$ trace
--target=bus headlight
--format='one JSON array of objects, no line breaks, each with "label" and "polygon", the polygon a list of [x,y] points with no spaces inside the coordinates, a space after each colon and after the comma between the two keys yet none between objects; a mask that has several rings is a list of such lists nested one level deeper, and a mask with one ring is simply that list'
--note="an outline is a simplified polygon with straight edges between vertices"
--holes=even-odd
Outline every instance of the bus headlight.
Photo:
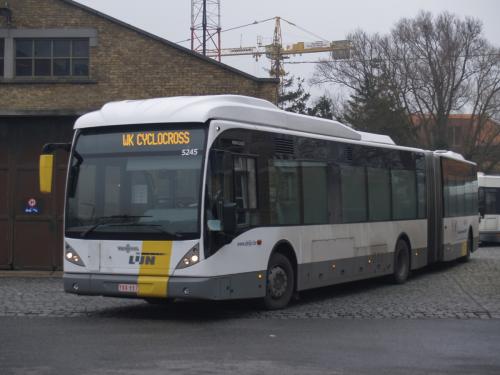
[{"label": "bus headlight", "polygon": [[184,256],[181,260],[176,267],[176,269],[181,269],[192,266],[193,265],[199,262],[200,257],[199,254],[199,244],[197,244],[191,248]]},{"label": "bus headlight", "polygon": [[70,262],[79,266],[80,266],[84,267],[85,265],[78,253],[67,243],[65,243],[65,259]]}]

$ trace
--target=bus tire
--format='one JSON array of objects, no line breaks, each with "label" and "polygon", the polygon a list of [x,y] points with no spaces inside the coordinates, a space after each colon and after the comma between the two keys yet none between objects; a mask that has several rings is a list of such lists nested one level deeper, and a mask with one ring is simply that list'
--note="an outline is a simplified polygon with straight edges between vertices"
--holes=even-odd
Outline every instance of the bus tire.
[{"label": "bus tire", "polygon": [[467,243],[467,251],[466,255],[459,258],[458,260],[461,262],[468,262],[470,259],[471,254],[473,245],[473,240],[471,231],[469,231],[469,233]]},{"label": "bus tire", "polygon": [[286,307],[292,298],[294,290],[295,277],[292,265],[289,259],[281,253],[273,253],[270,258],[266,275],[266,294],[264,298],[264,307],[269,310],[273,310],[282,309]]},{"label": "bus tire", "polygon": [[409,276],[410,272],[410,250],[408,245],[406,241],[402,239],[399,239],[396,246],[394,257],[394,271],[392,277],[393,283],[397,284],[401,284],[405,283]]}]

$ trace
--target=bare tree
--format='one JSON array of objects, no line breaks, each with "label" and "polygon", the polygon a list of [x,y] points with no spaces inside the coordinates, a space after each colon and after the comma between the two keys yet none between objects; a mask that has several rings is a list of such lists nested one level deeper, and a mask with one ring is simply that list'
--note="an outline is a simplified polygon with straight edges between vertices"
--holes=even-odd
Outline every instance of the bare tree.
[{"label": "bare tree", "polygon": [[390,79],[394,77],[394,67],[390,66],[391,55],[387,52],[390,42],[388,37],[383,37],[377,34],[369,35],[360,29],[348,35],[352,49],[350,58],[346,60],[323,61],[316,66],[315,74],[311,80],[312,84],[334,83],[349,88],[352,93],[350,98],[344,106],[344,113],[339,116],[341,121],[347,122],[360,130],[387,133],[400,143],[409,144],[415,144],[416,138],[415,129],[411,127],[411,121],[405,116],[399,116],[400,113],[404,113],[404,107],[400,100],[400,96],[394,81]]},{"label": "bare tree", "polygon": [[367,82],[375,81],[383,87],[383,93],[391,98],[395,106],[405,111],[408,124],[397,124],[397,126],[408,126],[414,144],[434,149],[443,148],[450,149],[453,145],[448,137],[451,114],[467,112],[471,114],[469,125],[464,133],[463,144],[458,150],[479,163],[486,169],[494,168],[500,159],[499,143],[500,129],[490,121],[500,114],[500,51],[489,44],[482,35],[482,25],[479,20],[471,18],[460,19],[446,12],[434,17],[430,13],[421,12],[416,18],[400,20],[389,35],[381,36],[377,34],[371,35],[358,31],[348,36],[352,46],[351,60],[341,61],[328,61],[317,65],[312,82],[317,84],[329,82],[341,84],[352,89],[354,94],[359,93]]},{"label": "bare tree", "polygon": [[499,50],[485,44],[483,53],[476,58],[470,66],[474,73],[469,80],[467,86],[469,102],[472,114],[466,131],[464,137],[463,152],[466,157],[476,161],[486,173],[490,172],[496,168],[500,162],[500,67],[500,57]]},{"label": "bare tree", "polygon": [[401,92],[403,100],[407,106],[414,119],[420,123],[431,147],[436,148],[449,148],[449,143],[447,137],[447,127],[450,114],[455,111],[460,111],[468,103],[467,90],[467,83],[474,73],[471,64],[475,57],[481,54],[484,41],[481,37],[481,25],[479,21],[469,18],[463,21],[445,12],[433,19],[430,13],[421,12],[415,19],[402,19],[392,31],[392,53],[399,58],[395,61],[396,71],[404,80]]}]

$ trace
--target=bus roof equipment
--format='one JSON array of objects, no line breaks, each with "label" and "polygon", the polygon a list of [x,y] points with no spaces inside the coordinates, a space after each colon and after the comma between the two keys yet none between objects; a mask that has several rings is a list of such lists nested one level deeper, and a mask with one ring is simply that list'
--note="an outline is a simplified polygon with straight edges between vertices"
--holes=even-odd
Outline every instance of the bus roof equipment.
[{"label": "bus roof equipment", "polygon": [[[156,123],[203,123],[214,119],[232,121],[237,121],[286,129],[354,140],[363,140],[362,134],[336,121],[292,113],[281,110],[266,100],[236,95],[214,95],[210,96],[192,96],[120,101],[106,104],[99,110],[84,115],[77,120],[74,128],[83,128],[113,125]],[[247,117],[249,113],[253,114],[251,118]],[[366,138],[369,133],[364,133]]]}]

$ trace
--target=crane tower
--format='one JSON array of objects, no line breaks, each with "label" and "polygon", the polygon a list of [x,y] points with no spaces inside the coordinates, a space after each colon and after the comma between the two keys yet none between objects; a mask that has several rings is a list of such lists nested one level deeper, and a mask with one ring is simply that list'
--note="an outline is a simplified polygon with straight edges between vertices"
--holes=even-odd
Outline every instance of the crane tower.
[{"label": "crane tower", "polygon": [[220,0],[191,0],[191,49],[206,56],[209,50],[211,55],[221,61],[221,37],[220,14]]}]

